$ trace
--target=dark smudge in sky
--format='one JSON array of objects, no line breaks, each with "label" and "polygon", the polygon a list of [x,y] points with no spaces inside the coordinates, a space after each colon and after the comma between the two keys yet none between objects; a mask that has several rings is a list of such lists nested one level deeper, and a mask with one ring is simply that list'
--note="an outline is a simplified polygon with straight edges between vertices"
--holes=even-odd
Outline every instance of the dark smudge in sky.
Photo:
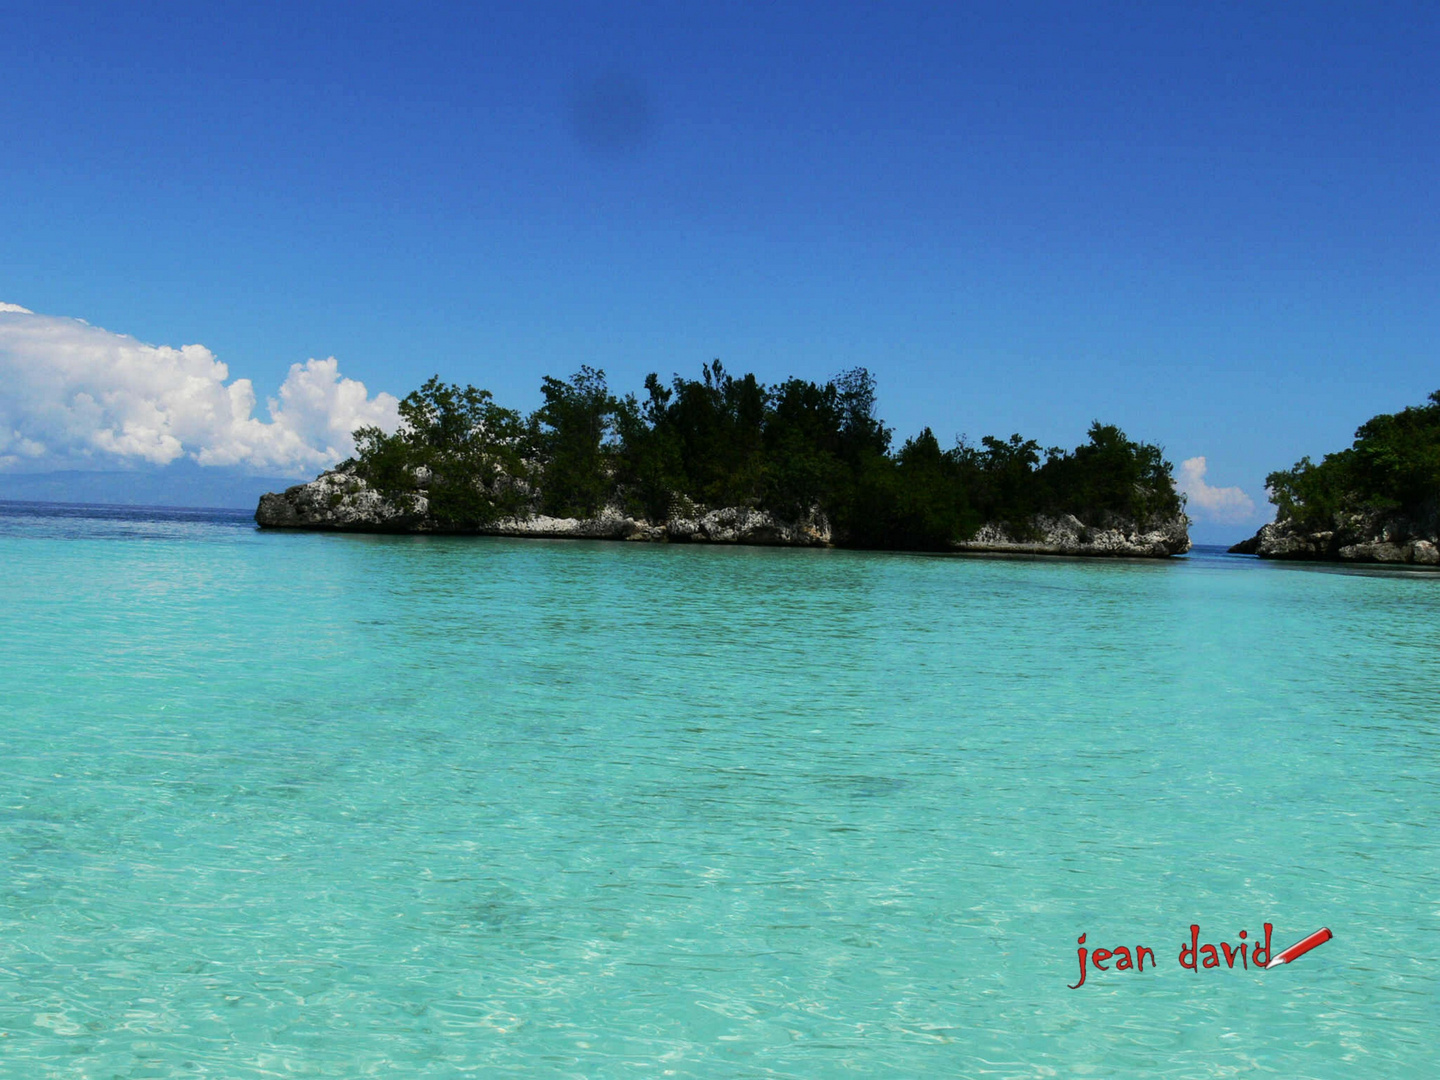
[{"label": "dark smudge in sky", "polygon": [[579,143],[589,152],[606,157],[636,153],[650,136],[654,122],[650,99],[645,87],[639,79],[623,73],[610,73],[583,81],[571,92],[570,115],[572,129]]}]

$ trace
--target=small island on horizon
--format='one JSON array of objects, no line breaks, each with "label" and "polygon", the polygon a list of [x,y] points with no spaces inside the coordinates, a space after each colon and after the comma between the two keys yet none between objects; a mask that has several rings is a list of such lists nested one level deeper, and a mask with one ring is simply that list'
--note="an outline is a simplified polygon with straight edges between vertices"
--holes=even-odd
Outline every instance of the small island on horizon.
[{"label": "small island on horizon", "polygon": [[391,434],[373,426],[356,430],[356,455],[310,482],[261,497],[255,518],[261,528],[841,547],[878,550],[986,552],[1161,558],[1189,551],[1188,517],[1160,447],[1132,441],[1116,426],[1093,422],[1086,443],[1068,452],[1014,435],[944,448],[928,427],[893,450],[892,431],[876,414],[876,380],[864,367],[850,370],[823,384],[794,378],[769,387],[750,374],[735,378],[714,360],[698,379],[646,377],[643,395],[612,395],[603,372],[585,366],[569,380],[543,379],[543,405],[528,417],[496,404],[488,391],[429,380],[400,403],[401,425]]},{"label": "small island on horizon", "polygon": [[1256,535],[1229,548],[1232,554],[1253,554],[1265,559],[1401,564],[1440,569],[1440,391],[1433,392],[1424,405],[1407,407],[1397,414],[1379,414],[1358,427],[1351,447],[1326,455],[1318,465],[1307,456],[1290,469],[1271,472],[1265,484],[1277,509],[1275,521],[1260,528]]}]

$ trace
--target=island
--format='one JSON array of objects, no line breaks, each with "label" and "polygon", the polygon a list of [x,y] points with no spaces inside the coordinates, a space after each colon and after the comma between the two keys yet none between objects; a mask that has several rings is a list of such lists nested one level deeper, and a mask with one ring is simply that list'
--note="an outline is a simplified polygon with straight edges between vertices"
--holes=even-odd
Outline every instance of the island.
[{"label": "island", "polygon": [[704,365],[700,379],[646,377],[643,394],[613,395],[603,372],[586,366],[569,379],[544,378],[541,406],[527,417],[496,404],[490,392],[431,379],[401,402],[399,429],[359,428],[355,456],[307,483],[261,497],[255,519],[261,528],[857,548],[866,549],[1164,558],[1189,551],[1188,519],[1160,447],[1131,441],[1115,425],[1092,423],[1086,443],[1068,452],[1013,435],[944,447],[928,427],[894,450],[893,431],[876,416],[876,379],[864,368],[852,369],[823,384],[795,378],[768,387],[751,374],[735,377],[717,361]]},{"label": "island", "polygon": [[1440,426],[1440,391],[1434,392],[1423,405],[1408,407],[1398,413],[1377,415],[1359,427],[1349,448],[1325,455],[1318,465],[1307,456],[1289,470],[1271,472],[1266,481],[1277,520],[1262,527],[1255,536],[1229,548],[1232,553],[1257,555],[1262,558],[1367,563],[1403,564],[1433,568],[1440,567]]}]

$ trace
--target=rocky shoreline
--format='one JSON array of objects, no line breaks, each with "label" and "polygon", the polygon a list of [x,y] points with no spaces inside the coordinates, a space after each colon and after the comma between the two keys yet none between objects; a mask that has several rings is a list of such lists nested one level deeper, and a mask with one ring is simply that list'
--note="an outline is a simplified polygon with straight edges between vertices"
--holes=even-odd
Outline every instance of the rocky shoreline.
[{"label": "rocky shoreline", "polygon": [[[634,517],[612,507],[591,518],[559,518],[536,514],[501,519],[484,526],[465,530],[467,534],[531,538],[687,542],[768,546],[827,547],[843,542],[823,514],[815,513],[802,521],[784,521],[767,511],[743,507],[706,508],[680,505],[663,523]],[[430,519],[428,501],[422,491],[391,501],[352,473],[332,470],[309,482],[262,496],[254,518],[261,528],[410,534],[447,532]],[[954,545],[961,552],[1149,558],[1163,558],[1189,551],[1188,520],[1182,515],[1148,529],[1113,516],[1097,529],[1070,515],[1036,518],[1025,536],[1015,538],[1002,526],[986,525],[969,541]]]},{"label": "rocky shoreline", "polygon": [[1265,559],[1390,564],[1440,568],[1440,541],[1435,520],[1421,521],[1371,512],[1336,515],[1327,529],[1309,529],[1288,521],[1278,521],[1264,526],[1252,537],[1229,548],[1233,554],[1252,554]]},{"label": "rocky shoreline", "polygon": [[968,541],[954,544],[956,550],[966,552],[1137,558],[1163,558],[1186,553],[1191,547],[1186,516],[1182,514],[1147,528],[1132,522],[1111,516],[1101,528],[1087,526],[1073,515],[1039,516],[1032,521],[1033,538],[1013,539],[1002,525],[986,524]]}]

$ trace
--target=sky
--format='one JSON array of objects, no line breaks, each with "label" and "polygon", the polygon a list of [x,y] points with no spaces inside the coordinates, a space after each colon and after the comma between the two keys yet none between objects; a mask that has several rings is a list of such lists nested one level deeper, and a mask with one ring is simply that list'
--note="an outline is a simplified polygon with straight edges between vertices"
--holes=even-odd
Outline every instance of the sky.
[{"label": "sky", "polygon": [[1164,447],[1188,496],[1197,541],[1239,538],[1269,518],[1264,475],[1346,445],[1367,417],[1418,403],[1439,386],[1440,156],[1440,6],[1415,4],[522,3],[518,4],[0,4],[0,316],[0,472],[194,466],[278,476],[307,476],[347,451],[347,425],[393,418],[394,401],[431,375],[489,388],[504,405],[534,408],[542,375],[602,367],[616,390],[638,389],[646,372],[694,374],[712,357],[771,382],[867,366],[879,379],[881,413],[901,438],[928,425],[944,440],[1018,431],[1047,445],[1076,446],[1094,418]]}]

